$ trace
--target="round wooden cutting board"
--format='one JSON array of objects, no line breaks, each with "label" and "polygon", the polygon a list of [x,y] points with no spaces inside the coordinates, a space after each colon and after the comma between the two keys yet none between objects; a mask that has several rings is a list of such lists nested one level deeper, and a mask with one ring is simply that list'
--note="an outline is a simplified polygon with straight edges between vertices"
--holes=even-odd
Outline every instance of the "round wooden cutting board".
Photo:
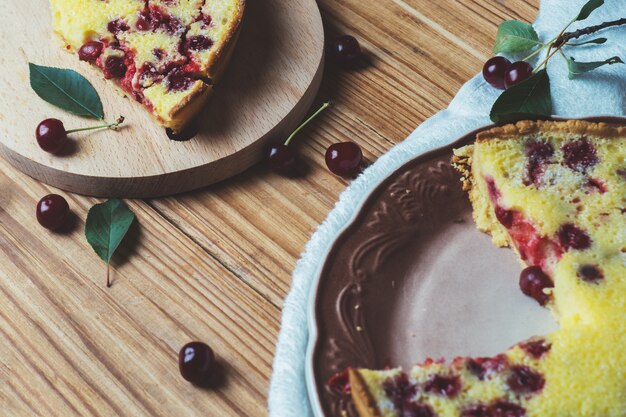
[{"label": "round wooden cutting board", "polygon": [[[320,13],[314,0],[248,0],[241,35],[232,62],[199,120],[200,131],[196,137],[186,142],[170,141],[164,131],[141,106],[122,96],[93,68],[63,50],[60,41],[52,32],[49,6],[47,0],[3,0],[0,4],[0,34],[4,44],[0,57],[3,69],[0,73],[2,96],[0,103],[0,154],[25,173],[51,185],[76,193],[105,197],[157,197],[196,189],[238,174],[261,160],[268,140],[284,138],[302,119],[313,102],[321,81],[324,52],[324,37]],[[102,99],[106,120],[113,121],[122,114],[127,120],[119,132],[101,131],[71,134],[73,141],[66,154],[59,156],[50,155],[39,148],[34,137],[35,126],[43,119],[53,117],[63,120],[67,129],[95,125],[96,121],[74,116],[43,101],[34,93],[29,84],[28,63],[75,69],[91,81]]]}]

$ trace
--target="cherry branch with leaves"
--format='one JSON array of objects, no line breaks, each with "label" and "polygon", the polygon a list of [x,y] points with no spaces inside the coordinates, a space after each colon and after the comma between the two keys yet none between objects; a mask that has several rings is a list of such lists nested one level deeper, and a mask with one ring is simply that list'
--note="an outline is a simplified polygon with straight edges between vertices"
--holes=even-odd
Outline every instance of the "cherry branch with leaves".
[{"label": "cherry branch with leaves", "polygon": [[491,120],[497,123],[511,122],[525,118],[548,117],[552,115],[552,100],[550,88],[550,80],[547,70],[547,64],[558,53],[567,63],[570,79],[606,65],[623,64],[623,60],[618,55],[602,61],[583,62],[578,61],[572,56],[567,57],[564,47],[573,48],[585,45],[600,45],[607,42],[607,38],[597,38],[579,42],[572,41],[595,33],[605,29],[626,25],[626,17],[570,32],[566,32],[573,23],[587,19],[593,12],[604,4],[604,0],[590,0],[582,8],[578,14],[557,36],[546,42],[542,42],[532,25],[520,21],[512,20],[503,22],[499,27],[493,52],[497,54],[502,53],[530,53],[521,61],[527,61],[545,51],[545,58],[528,74],[528,78],[507,88],[494,103],[490,114]]}]

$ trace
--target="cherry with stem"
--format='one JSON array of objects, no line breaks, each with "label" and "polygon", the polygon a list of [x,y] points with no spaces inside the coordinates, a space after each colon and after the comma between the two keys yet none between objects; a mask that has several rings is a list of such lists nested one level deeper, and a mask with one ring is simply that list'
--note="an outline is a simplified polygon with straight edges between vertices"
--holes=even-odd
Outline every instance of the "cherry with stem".
[{"label": "cherry with stem", "polygon": [[279,144],[271,145],[267,152],[267,156],[270,167],[273,171],[285,176],[291,176],[295,175],[298,167],[298,157],[296,152],[289,146],[296,135],[320,114],[333,105],[333,101],[327,101],[317,111],[308,118],[295,130],[290,135],[283,144]]},{"label": "cherry with stem", "polygon": [[62,121],[57,119],[52,118],[46,119],[39,123],[36,129],[36,138],[40,148],[49,153],[56,154],[62,150],[68,139],[67,135],[71,133],[100,129],[109,129],[116,130],[124,121],[124,117],[120,116],[114,123],[108,123],[96,126],[67,130],[65,128]]}]

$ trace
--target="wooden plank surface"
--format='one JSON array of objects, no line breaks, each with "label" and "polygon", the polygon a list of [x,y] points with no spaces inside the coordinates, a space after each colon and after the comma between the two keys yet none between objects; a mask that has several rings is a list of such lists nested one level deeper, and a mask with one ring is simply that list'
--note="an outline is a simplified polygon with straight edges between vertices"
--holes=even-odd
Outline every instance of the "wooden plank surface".
[{"label": "wooden plank surface", "polygon": [[[309,167],[307,176],[297,179],[280,178],[259,166],[221,184],[175,198],[128,202],[139,218],[113,264],[114,287],[105,289],[105,268],[82,237],[87,208],[100,200],[65,194],[76,216],[72,231],[59,235],[46,232],[35,222],[34,207],[40,197],[54,190],[19,173],[4,161],[0,161],[0,393],[2,416],[266,416],[266,399],[282,303],[290,284],[290,273],[314,228],[323,220],[348,182],[330,175],[322,161],[326,147],[335,142],[355,139],[371,162],[403,139],[421,122],[447,105],[463,82],[481,69],[501,19],[516,18],[531,21],[536,15],[538,0],[442,0],[435,2],[420,0],[319,0],[328,37],[347,32],[358,37],[372,62],[367,68],[354,72],[341,71],[329,62],[318,102],[332,97],[338,105],[296,139],[297,147]],[[182,344],[197,339],[211,343],[221,361],[223,379],[215,390],[198,390],[180,379],[175,358]],[[9,114],[0,123],[11,123]]]}]

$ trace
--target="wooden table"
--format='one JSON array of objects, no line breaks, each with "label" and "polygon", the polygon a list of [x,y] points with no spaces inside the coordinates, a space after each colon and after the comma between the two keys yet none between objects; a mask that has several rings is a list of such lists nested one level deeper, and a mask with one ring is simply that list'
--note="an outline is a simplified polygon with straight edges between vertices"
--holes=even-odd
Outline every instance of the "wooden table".
[{"label": "wooden table", "polygon": [[[325,217],[348,182],[331,175],[324,165],[324,150],[335,141],[355,140],[361,145],[368,160],[373,161],[405,137],[421,122],[446,106],[463,83],[480,70],[490,51],[498,24],[504,19],[534,20],[539,0],[319,0],[328,37],[347,32],[358,37],[371,59],[371,66],[357,72],[341,71],[329,62],[318,101],[333,98],[338,105],[296,139],[297,146],[309,168],[308,176],[287,180],[259,167],[223,183],[198,192],[167,199],[127,202],[139,219],[113,263],[113,288],[105,288],[105,267],[86,242],[83,231],[87,210],[100,200],[65,194],[76,216],[73,229],[62,235],[48,233],[37,224],[34,213],[37,200],[54,189],[34,181],[0,160],[0,407],[3,416],[265,416],[268,385],[283,300],[289,289],[292,269],[312,232]],[[199,390],[182,380],[177,369],[177,352],[184,343],[196,339],[210,343],[220,358],[222,379],[214,390]],[[0,123],[10,123],[11,114],[0,114]]]}]

